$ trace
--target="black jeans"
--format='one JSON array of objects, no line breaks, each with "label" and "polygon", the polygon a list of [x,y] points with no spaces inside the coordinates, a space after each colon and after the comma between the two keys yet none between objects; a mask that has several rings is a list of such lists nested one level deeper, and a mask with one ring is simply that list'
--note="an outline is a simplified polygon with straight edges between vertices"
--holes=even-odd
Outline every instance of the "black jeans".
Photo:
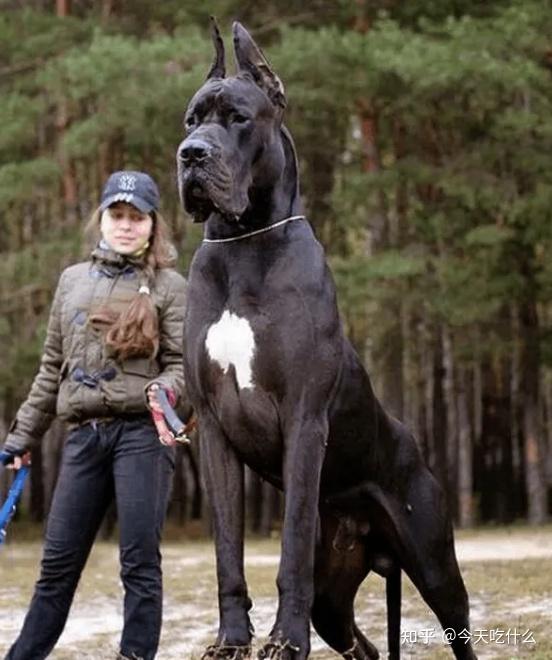
[{"label": "black jeans", "polygon": [[60,472],[47,524],[40,576],[21,632],[5,660],[40,660],[47,657],[62,633],[80,576],[109,503],[115,498],[118,513],[121,577],[124,587],[124,624],[120,647],[124,656],[151,659],[155,657],[160,635],[162,608],[162,576],[159,546],[162,526],[167,504],[174,459],[172,449],[160,444],[153,422],[145,415],[99,423],[90,422],[72,431],[65,444]]}]

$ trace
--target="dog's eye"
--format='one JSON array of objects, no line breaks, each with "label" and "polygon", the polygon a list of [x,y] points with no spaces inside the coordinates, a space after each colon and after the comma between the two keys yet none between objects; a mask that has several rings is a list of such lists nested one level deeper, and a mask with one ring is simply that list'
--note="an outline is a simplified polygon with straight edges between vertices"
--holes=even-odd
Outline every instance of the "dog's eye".
[{"label": "dog's eye", "polygon": [[232,123],[236,123],[241,124],[248,122],[251,118],[247,116],[237,112],[232,112],[229,117],[229,118]]},{"label": "dog's eye", "polygon": [[187,131],[188,131],[194,128],[197,122],[197,117],[194,115],[189,115],[189,116],[185,118],[185,127]]}]

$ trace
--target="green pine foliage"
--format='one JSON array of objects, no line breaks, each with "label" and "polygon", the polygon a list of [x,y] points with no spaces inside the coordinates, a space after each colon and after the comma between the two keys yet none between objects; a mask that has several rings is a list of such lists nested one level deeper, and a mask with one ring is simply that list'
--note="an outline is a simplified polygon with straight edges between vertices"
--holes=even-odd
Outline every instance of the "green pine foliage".
[{"label": "green pine foliage", "polygon": [[[546,65],[550,17],[542,1],[485,3],[466,2],[387,4],[387,13],[377,14],[377,2],[368,11],[371,27],[366,33],[354,29],[355,13],[348,3],[337,3],[331,12],[317,8],[318,15],[272,1],[250,7],[226,0],[212,9],[226,23],[233,16],[270,26],[270,58],[285,81],[289,99],[288,120],[297,141],[302,163],[305,201],[322,240],[335,256],[336,277],[343,294],[345,315],[358,314],[357,306],[375,310],[396,295],[423,299],[428,313],[455,325],[491,320],[499,307],[523,290],[516,276],[515,245],[529,245],[531,266],[543,298],[552,284],[551,268],[543,257],[549,245],[551,188],[547,146],[552,130],[550,107],[550,69]],[[181,122],[185,102],[201,82],[211,58],[205,8],[174,2],[154,6],[145,0],[102,23],[97,7],[60,20],[52,12],[28,9],[4,12],[0,20],[3,53],[0,152],[0,209],[5,219],[1,250],[13,252],[26,247],[20,216],[63,212],[59,202],[61,169],[59,153],[75,163],[79,172],[93,172],[101,147],[117,146],[121,166],[145,167],[158,176],[174,214],[178,206],[174,188],[174,148],[182,135]],[[368,102],[377,116],[381,168],[376,172],[363,172],[363,146],[358,124],[358,102]],[[373,254],[367,245],[383,200],[388,221],[401,223],[400,236]],[[38,226],[41,246],[59,241],[59,217],[30,223]],[[100,184],[96,174],[78,190],[89,199],[82,207],[91,211]],[[69,117],[62,131],[56,129],[56,110],[62,102]],[[400,188],[409,200],[399,219],[395,207]],[[289,19],[278,34],[271,22],[278,14]],[[403,144],[398,155],[393,131],[400,122]]]},{"label": "green pine foliage", "polygon": [[[79,258],[81,225],[96,205],[103,175],[114,168],[145,168],[161,183],[164,212],[175,232],[184,271],[202,229],[184,224],[175,187],[175,148],[183,137],[182,118],[186,103],[205,77],[212,57],[207,15],[215,14],[226,37],[228,67],[233,67],[229,34],[231,19],[244,20],[256,35],[285,84],[288,100],[286,120],[297,142],[306,210],[328,252],[340,294],[340,304],[350,336],[362,351],[369,345],[374,356],[383,355],[388,333],[398,327],[397,310],[430,331],[441,324],[452,330],[459,364],[471,365],[473,358],[509,360],[513,339],[503,322],[512,307],[536,302],[540,311],[539,347],[543,361],[552,363],[549,303],[552,287],[552,173],[549,150],[552,138],[552,14],[546,0],[465,0],[351,3],[214,0],[209,6],[194,1],[114,3],[110,17],[103,16],[103,3],[74,3],[72,15],[61,20],[45,2],[0,12],[0,223],[0,351],[8,358],[0,362],[0,393],[8,417],[24,395],[36,367],[51,294],[61,267]],[[367,130],[372,130],[376,157],[367,152]],[[66,186],[73,184],[77,199],[68,207]],[[474,347],[473,336],[486,338]],[[376,358],[375,371],[386,369]]]}]

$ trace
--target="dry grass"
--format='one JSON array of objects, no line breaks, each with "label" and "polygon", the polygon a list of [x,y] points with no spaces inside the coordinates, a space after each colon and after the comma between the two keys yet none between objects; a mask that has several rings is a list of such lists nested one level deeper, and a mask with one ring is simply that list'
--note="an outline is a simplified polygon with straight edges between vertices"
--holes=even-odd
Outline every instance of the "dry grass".
[{"label": "dry grass", "polygon": [[[511,561],[468,561],[462,566],[472,605],[472,631],[505,631],[532,632],[536,643],[500,644],[482,640],[475,646],[480,659],[531,658],[535,660],[550,660],[552,653],[550,629],[552,606],[552,557]],[[202,648],[213,639],[217,623],[216,592],[212,544],[204,541],[172,541],[164,546],[165,608],[163,633],[158,658],[198,658]],[[122,594],[118,576],[117,547],[108,543],[97,543],[81,582],[67,628],[51,658],[55,660],[114,658],[120,632],[122,613]],[[11,543],[0,550],[0,657],[5,653],[20,627],[38,569],[40,546],[36,541],[23,542],[13,534]],[[248,541],[246,553],[248,582],[255,605],[252,615],[259,643],[268,635],[276,607],[275,577],[277,569],[278,541]],[[403,646],[403,658],[443,660],[453,657],[440,641],[441,630],[434,617],[405,578],[402,629],[418,635],[417,643]],[[385,613],[383,580],[371,575],[363,585],[357,597],[357,619],[360,626],[385,655]],[[552,534],[548,527],[535,533],[525,529],[515,530],[505,537],[503,531],[461,535],[466,539],[501,545],[535,534],[551,547]],[[313,634],[313,660],[328,660],[338,658]],[[433,638],[428,646],[422,639],[424,629]]]}]

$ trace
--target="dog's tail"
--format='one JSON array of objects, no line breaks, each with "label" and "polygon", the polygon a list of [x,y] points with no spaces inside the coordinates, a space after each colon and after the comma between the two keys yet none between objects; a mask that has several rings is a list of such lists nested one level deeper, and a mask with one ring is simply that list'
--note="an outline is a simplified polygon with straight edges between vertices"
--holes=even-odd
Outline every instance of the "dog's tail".
[{"label": "dog's tail", "polygon": [[[407,527],[398,523],[400,519],[395,508],[401,505],[390,500],[376,483],[364,482],[359,486],[327,498],[328,504],[350,511],[362,510],[365,515],[368,511],[368,520],[385,518],[384,525],[388,530],[392,530],[388,538],[390,542],[389,553],[382,555],[376,554],[373,558],[374,563],[373,570],[386,579],[388,660],[400,660],[401,622],[401,609],[402,587],[401,583],[402,571],[401,565],[409,547],[411,553],[415,551],[416,545]],[[415,564],[408,566],[411,572],[415,572]]]},{"label": "dog's tail", "polygon": [[389,660],[400,660],[401,615],[401,569],[399,565],[395,564],[386,579],[387,628],[388,650],[388,656]]}]

